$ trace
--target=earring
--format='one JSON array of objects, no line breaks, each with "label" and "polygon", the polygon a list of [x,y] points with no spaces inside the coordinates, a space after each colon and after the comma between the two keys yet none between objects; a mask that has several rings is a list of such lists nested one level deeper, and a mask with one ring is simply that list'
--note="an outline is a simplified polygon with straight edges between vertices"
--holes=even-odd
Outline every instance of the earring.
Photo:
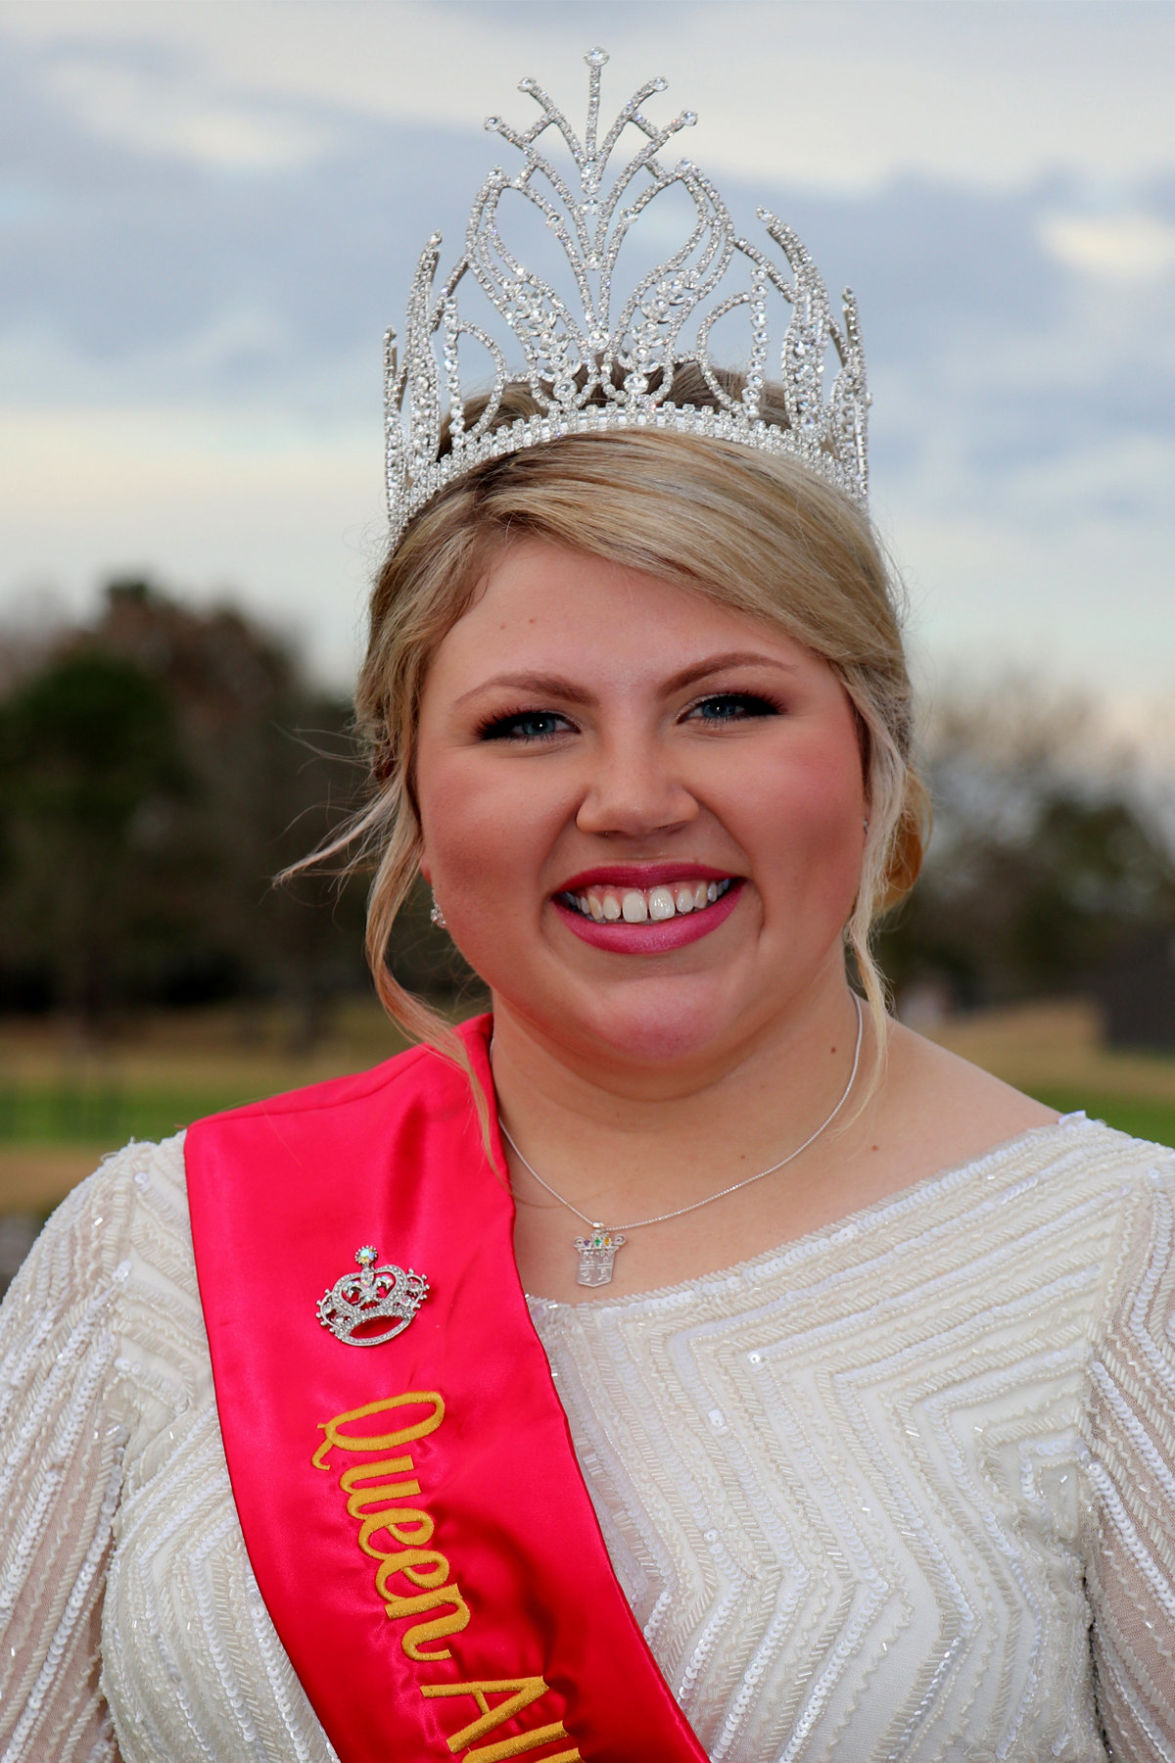
[{"label": "earring", "polygon": [[447,929],[447,922],[440,906],[434,894],[429,914],[430,922],[440,929]]},{"label": "earring", "polygon": [[862,822],[863,829],[867,834],[870,826],[870,822],[868,818],[864,818]]}]

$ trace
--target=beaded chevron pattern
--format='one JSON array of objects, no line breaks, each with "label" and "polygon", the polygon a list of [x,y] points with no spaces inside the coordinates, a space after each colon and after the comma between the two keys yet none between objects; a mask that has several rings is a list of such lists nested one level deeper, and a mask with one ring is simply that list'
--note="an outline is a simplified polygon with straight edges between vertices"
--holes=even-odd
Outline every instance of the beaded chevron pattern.
[{"label": "beaded chevron pattern", "polygon": [[[757,210],[770,250],[739,236],[720,193],[690,158],[662,162],[662,150],[697,119],[688,109],[661,126],[648,119],[643,106],[668,83],[652,78],[633,95],[601,138],[599,85],[607,54],[598,48],[588,53],[588,110],[582,141],[544,89],[527,77],[518,88],[537,102],[540,115],[522,132],[495,115],[485,125],[523,155],[517,175],[492,170],[472,204],[463,253],[437,290],[441,235],[428,239],[411,286],[402,354],[389,331],[386,352],[387,492],[393,544],[412,515],[448,483],[486,460],[570,435],[646,426],[696,434],[794,456],[862,505],[867,495],[866,426],[868,398],[855,301],[846,289],[838,324],[816,265],[794,232],[764,207]],[[680,243],[624,291],[625,271],[650,239],[657,249],[682,218],[670,195],[677,188],[689,199]],[[559,249],[558,269],[544,277],[524,260],[517,236],[537,216]],[[674,367],[695,363],[717,408],[671,402]],[[504,422],[502,396],[510,384],[526,387],[538,413]],[[551,130],[571,155],[567,175],[537,145]],[[620,141],[644,140],[628,163],[612,171]],[[733,325],[738,359],[715,360],[718,331],[725,348]],[[466,401],[489,393],[475,420],[465,421]],[[824,380],[830,357],[836,369],[826,396]],[[764,410],[768,386],[772,392],[771,421]]]}]

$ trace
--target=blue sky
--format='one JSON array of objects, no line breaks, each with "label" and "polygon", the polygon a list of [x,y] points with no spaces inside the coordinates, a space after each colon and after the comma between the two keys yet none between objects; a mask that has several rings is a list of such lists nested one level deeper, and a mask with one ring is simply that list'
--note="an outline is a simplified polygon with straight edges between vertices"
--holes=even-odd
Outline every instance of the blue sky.
[{"label": "blue sky", "polygon": [[142,569],[202,600],[230,590],[264,618],[301,638],[320,673],[344,682],[358,650],[365,587],[382,542],[379,354],[384,327],[398,327],[413,261],[434,228],[455,256],[471,195],[503,149],[480,125],[487,111],[525,118],[518,77],[535,74],[579,117],[585,48],[608,46],[604,101],[617,105],[651,72],[669,76],[664,115],[688,105],[701,115],[688,147],[743,217],[764,201],[799,230],[832,286],[854,285],[871,369],[874,509],[909,588],[912,642],[932,685],[959,667],[1019,665],[1094,688],[1138,726],[1158,728],[1175,696],[1175,111],[1175,7],[1163,1],[825,0],[819,4],[537,0],[463,5],[451,0],[132,0],[0,4],[0,520],[0,618],[85,609],[103,575]]}]

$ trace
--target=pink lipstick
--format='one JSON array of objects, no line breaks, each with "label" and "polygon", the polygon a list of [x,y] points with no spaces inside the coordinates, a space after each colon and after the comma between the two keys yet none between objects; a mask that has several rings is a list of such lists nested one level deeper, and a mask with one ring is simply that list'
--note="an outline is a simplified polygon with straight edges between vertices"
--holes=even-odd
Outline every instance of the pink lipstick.
[{"label": "pink lipstick", "polygon": [[[744,884],[741,878],[700,865],[664,864],[656,865],[612,865],[578,873],[551,900],[562,922],[582,941],[608,951],[642,956],[667,952],[700,940],[723,923],[737,904]],[[591,910],[585,910],[587,890],[593,892]],[[674,898],[685,894],[685,905],[674,908]]]}]

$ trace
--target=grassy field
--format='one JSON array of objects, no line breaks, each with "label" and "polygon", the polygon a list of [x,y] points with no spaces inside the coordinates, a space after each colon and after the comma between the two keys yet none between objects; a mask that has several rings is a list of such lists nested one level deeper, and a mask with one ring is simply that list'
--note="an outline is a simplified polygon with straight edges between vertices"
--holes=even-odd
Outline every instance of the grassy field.
[{"label": "grassy field", "polygon": [[354,1001],[334,1013],[329,1034],[309,1053],[292,1046],[290,1023],[277,1011],[218,1009],[143,1017],[102,1047],[79,1045],[49,1023],[0,1023],[0,1212],[48,1210],[107,1153],[130,1140],[163,1138],[198,1116],[372,1065],[402,1049],[404,1043],[373,1002]]},{"label": "grassy field", "polygon": [[[357,1001],[338,1011],[329,1036],[309,1054],[290,1049],[288,1025],[275,1013],[214,1010],[145,1018],[118,1040],[98,1050],[70,1044],[53,1025],[0,1025],[0,1212],[46,1212],[110,1150],[132,1138],[163,1137],[202,1114],[373,1064],[399,1050],[403,1043],[373,1003]],[[1067,1003],[1033,1005],[964,1019],[937,1030],[935,1038],[1006,1080],[1065,1111],[1079,1108],[1139,1136],[1175,1144],[1175,1057],[1105,1051],[1100,1045],[1093,1009]]]}]

